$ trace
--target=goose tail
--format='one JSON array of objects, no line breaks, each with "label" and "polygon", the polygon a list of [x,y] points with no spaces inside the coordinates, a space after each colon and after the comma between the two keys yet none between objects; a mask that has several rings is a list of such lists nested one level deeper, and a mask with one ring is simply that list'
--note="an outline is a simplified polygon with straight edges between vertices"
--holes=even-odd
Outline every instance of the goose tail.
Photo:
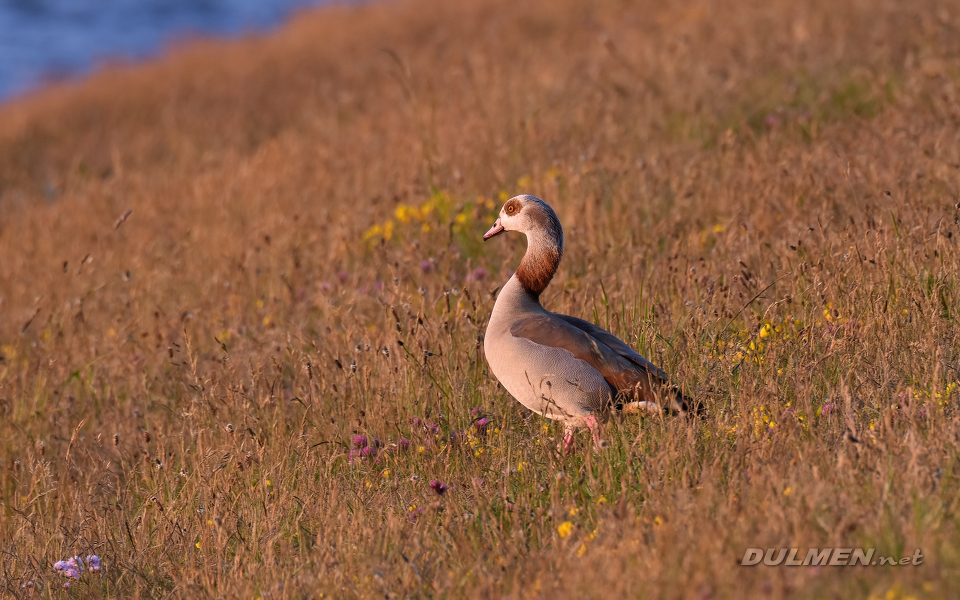
[{"label": "goose tail", "polygon": [[662,412],[661,407],[656,402],[644,401],[634,401],[623,404],[621,412],[628,415],[637,414],[658,414]]},{"label": "goose tail", "polygon": [[646,400],[625,402],[621,407],[621,412],[626,415],[645,414],[659,414],[665,412],[673,414],[678,414],[698,416],[703,414],[703,404],[696,402],[682,393],[678,386],[664,390],[664,403]]}]

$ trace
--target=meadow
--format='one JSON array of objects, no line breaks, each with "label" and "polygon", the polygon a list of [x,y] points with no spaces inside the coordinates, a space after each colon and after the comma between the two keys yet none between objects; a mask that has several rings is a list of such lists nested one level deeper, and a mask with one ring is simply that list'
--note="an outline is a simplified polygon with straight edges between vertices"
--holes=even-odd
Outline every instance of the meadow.
[{"label": "meadow", "polygon": [[[63,82],[0,106],[0,593],[12,598],[949,598],[960,588],[960,327],[960,2],[622,0],[400,1],[320,8],[263,37],[190,43],[144,65],[113,65],[80,82]],[[563,428],[525,410],[498,385],[483,357],[482,337],[497,291],[517,265],[526,243],[516,234],[481,243],[505,198],[532,192],[555,207],[566,230],[566,254],[542,301],[547,308],[594,321],[634,346],[707,407],[701,419],[637,416],[608,424],[606,449],[595,453],[583,433],[572,456],[555,452]],[[864,547],[886,556],[924,555],[922,566],[740,567],[747,547]],[[101,557],[103,570],[71,580],[53,571],[55,562],[87,553]]]}]

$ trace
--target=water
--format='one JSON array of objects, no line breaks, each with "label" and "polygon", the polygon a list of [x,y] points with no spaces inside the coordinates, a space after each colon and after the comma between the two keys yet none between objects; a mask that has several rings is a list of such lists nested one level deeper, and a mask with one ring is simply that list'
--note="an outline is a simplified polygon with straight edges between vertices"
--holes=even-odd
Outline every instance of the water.
[{"label": "water", "polygon": [[0,0],[0,101],[33,89],[45,81],[81,75],[90,71],[100,62],[111,59],[134,60],[156,55],[168,41],[187,36],[210,35],[234,35],[262,30],[278,25],[297,8],[319,3],[324,0]]}]

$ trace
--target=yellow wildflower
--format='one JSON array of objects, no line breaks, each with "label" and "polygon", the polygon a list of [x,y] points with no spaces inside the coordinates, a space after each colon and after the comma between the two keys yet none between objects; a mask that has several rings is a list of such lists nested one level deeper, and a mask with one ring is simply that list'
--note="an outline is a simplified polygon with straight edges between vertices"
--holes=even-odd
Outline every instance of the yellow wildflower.
[{"label": "yellow wildflower", "polygon": [[394,214],[397,220],[402,223],[409,223],[411,219],[411,207],[405,204],[400,204],[395,208]]},{"label": "yellow wildflower", "polygon": [[384,231],[382,226],[378,224],[375,224],[367,230],[363,235],[363,241],[369,241],[379,236],[383,235]]}]

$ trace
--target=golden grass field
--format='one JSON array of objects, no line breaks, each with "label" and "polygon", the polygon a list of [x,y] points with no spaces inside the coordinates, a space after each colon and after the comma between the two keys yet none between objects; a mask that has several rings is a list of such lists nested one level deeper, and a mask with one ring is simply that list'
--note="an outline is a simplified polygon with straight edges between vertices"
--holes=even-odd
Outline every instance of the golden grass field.
[{"label": "golden grass field", "polygon": [[[949,598],[960,588],[960,328],[960,2],[816,1],[627,2],[398,0],[306,12],[275,34],[231,42],[195,42],[146,65],[111,67],[81,82],[53,85],[0,108],[0,597],[104,598]],[[557,456],[562,427],[529,413],[504,392],[488,369],[480,342],[496,293],[523,254],[522,235],[479,241],[507,197],[532,192],[555,206],[568,235],[565,259],[542,300],[548,308],[596,321],[639,349],[708,407],[703,419],[637,417],[609,424],[610,449],[594,453],[582,432],[574,456]],[[740,567],[746,547],[874,547],[879,555],[925,555],[920,567]],[[88,552],[100,555],[105,568],[64,588],[53,562]],[[381,442],[376,457],[356,453],[356,435]],[[441,497],[430,481],[451,487]]]}]

